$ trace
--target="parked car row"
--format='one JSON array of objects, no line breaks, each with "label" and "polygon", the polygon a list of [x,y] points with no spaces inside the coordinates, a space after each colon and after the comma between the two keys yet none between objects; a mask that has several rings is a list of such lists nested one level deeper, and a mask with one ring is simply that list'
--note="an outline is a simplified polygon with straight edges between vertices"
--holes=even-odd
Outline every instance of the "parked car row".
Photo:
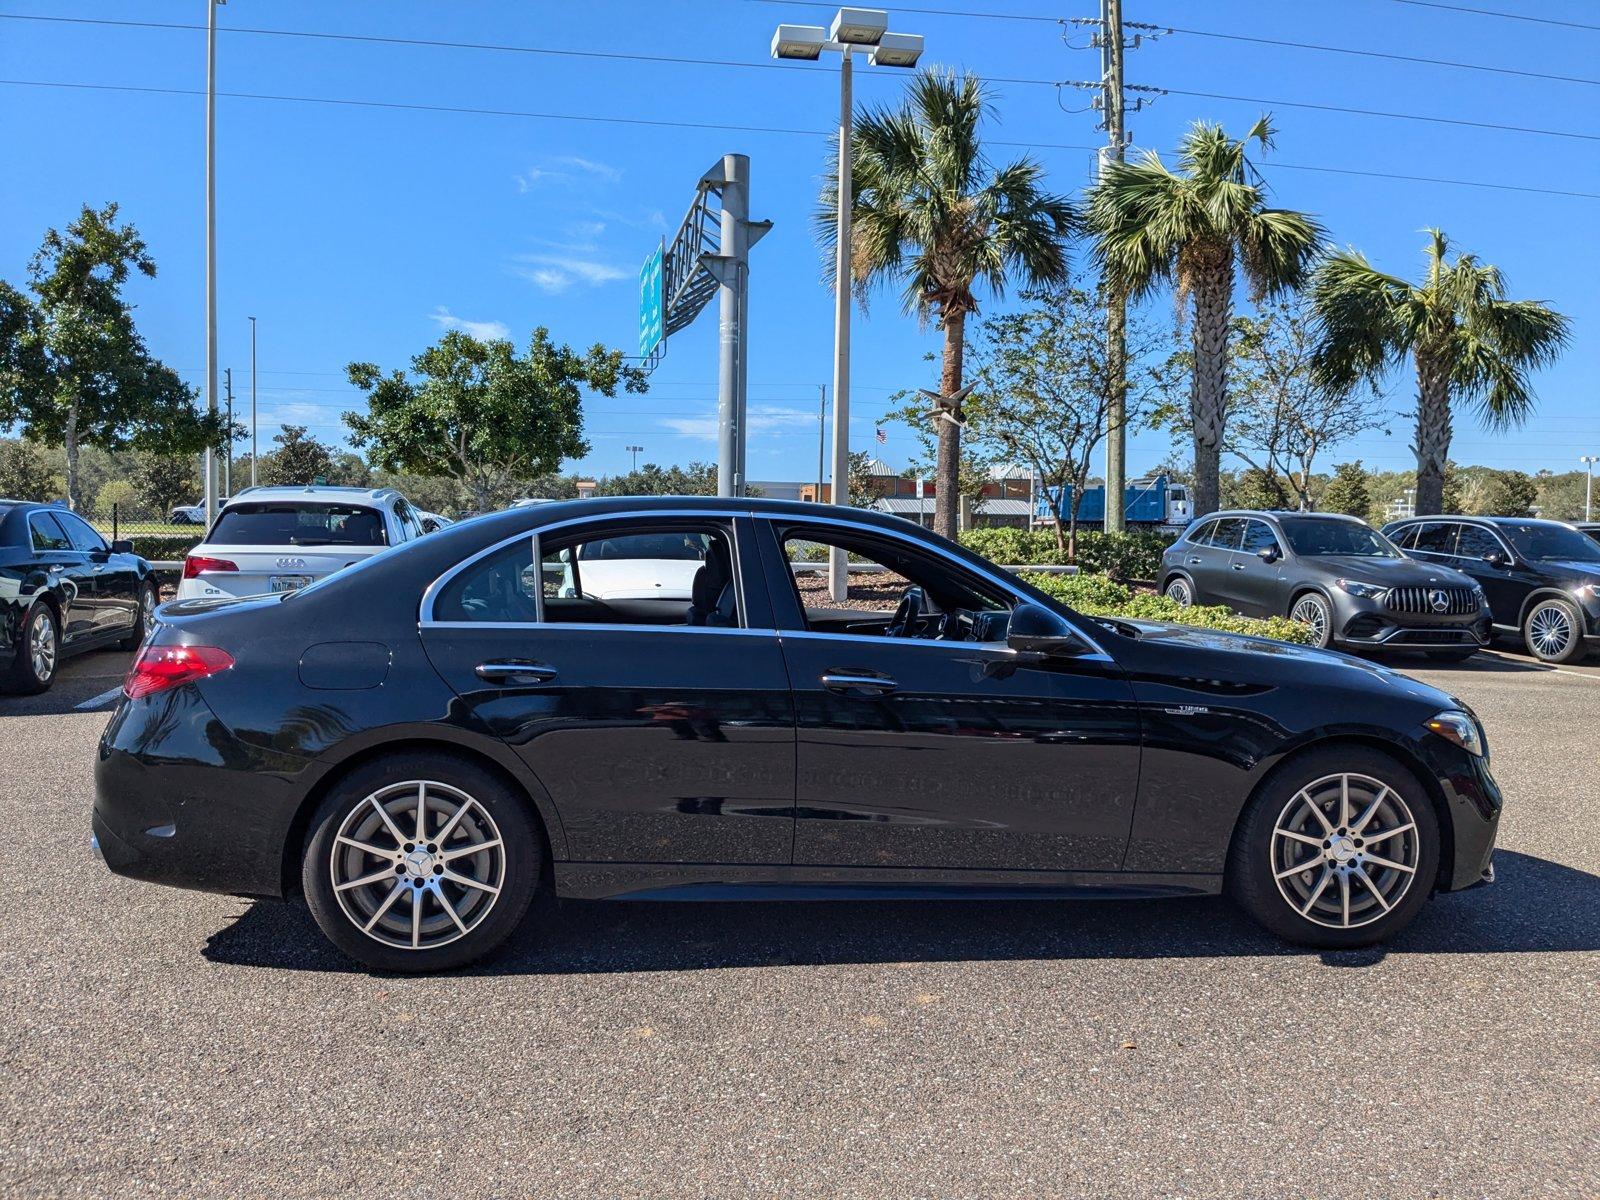
[{"label": "parked car row", "polygon": [[1380,533],[1352,516],[1250,510],[1218,513],[1193,523],[1164,555],[1160,588],[1179,603],[1223,604],[1249,616],[1287,616],[1309,626],[1319,647],[1417,649],[1439,659],[1466,659],[1498,634],[1519,635],[1531,656],[1550,663],[1570,662],[1600,648],[1600,539],[1571,524],[1526,518],[1424,517],[1392,522]]},{"label": "parked car row", "polygon": [[[96,847],[114,872],[168,885],[263,897],[302,896],[328,940],[371,968],[419,971],[459,966],[499,946],[520,923],[538,886],[565,897],[655,899],[1228,894],[1273,932],[1325,948],[1364,945],[1403,928],[1432,894],[1488,883],[1501,801],[1480,722],[1459,700],[1388,670],[1304,646],[1075,613],[1002,568],[904,521],[864,511],[768,500],[663,497],[586,500],[508,509],[394,547],[311,584],[254,596],[181,600],[162,607],[101,741],[92,821]],[[1359,540],[1360,526],[1271,524],[1285,563],[1330,547],[1360,565],[1389,551]],[[842,605],[790,565],[836,549],[875,569]],[[343,527],[347,497],[310,500],[315,542]]]}]

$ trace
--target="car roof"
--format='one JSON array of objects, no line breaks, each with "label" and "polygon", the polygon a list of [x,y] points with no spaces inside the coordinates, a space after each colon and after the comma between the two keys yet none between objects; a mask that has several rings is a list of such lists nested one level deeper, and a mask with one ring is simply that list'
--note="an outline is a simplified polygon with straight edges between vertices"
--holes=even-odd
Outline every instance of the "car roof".
[{"label": "car roof", "polygon": [[255,502],[293,499],[329,502],[357,502],[380,503],[401,496],[395,488],[366,488],[336,485],[261,485],[242,489],[226,501],[229,506],[241,501]]},{"label": "car roof", "polygon": [[1487,516],[1454,514],[1428,514],[1428,515],[1400,518],[1388,524],[1395,525],[1420,522],[1455,522],[1487,524],[1493,526],[1516,525],[1532,525],[1565,528],[1581,528],[1582,524],[1556,520],[1530,517]]},{"label": "car roof", "polygon": [[1338,521],[1365,524],[1361,519],[1345,514],[1324,512],[1289,510],[1254,510],[1232,509],[1210,513],[1196,519],[1197,522],[1221,517],[1248,518],[1267,518],[1278,519],[1289,518]]}]

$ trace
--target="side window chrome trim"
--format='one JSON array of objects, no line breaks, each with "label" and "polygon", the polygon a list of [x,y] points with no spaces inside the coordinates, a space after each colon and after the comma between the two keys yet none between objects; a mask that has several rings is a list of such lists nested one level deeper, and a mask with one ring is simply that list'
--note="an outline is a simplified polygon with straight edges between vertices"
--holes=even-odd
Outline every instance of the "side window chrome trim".
[{"label": "side window chrome trim", "polygon": [[526,631],[538,623],[541,629],[553,631],[620,632],[667,634],[680,633],[776,637],[781,632],[774,628],[755,629],[738,627],[609,623],[547,622],[431,621],[424,622],[424,627],[434,629],[485,630],[501,629]]},{"label": "side window chrome trim", "polygon": [[[990,642],[962,642],[928,638],[891,638],[855,633],[812,630],[785,630],[776,631],[780,640],[792,638],[814,640],[849,641],[868,646],[894,645],[949,649],[967,652],[985,652],[1000,658],[1018,657],[1018,653],[1004,643]],[[1093,653],[1073,656],[1070,661],[1084,662],[1113,663],[1113,659],[1074,626],[1074,630],[1095,648]]]}]

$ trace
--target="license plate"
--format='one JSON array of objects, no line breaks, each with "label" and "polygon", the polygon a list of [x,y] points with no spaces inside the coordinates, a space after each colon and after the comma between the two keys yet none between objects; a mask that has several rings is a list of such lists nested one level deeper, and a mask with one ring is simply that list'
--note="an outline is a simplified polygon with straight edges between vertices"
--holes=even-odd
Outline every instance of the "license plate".
[{"label": "license plate", "polygon": [[269,577],[269,585],[271,592],[277,593],[294,591],[307,586],[312,582],[312,577],[308,575],[276,575]]}]

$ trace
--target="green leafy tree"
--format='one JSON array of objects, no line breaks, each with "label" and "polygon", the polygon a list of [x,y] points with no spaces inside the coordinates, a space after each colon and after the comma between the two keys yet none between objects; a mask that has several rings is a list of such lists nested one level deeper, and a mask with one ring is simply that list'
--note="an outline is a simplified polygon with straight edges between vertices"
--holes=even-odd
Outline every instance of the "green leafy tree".
[{"label": "green leafy tree", "polygon": [[19,500],[44,501],[56,498],[60,493],[60,478],[51,467],[47,457],[33,443],[18,439],[0,440],[0,497]]},{"label": "green leafy tree", "polygon": [[716,465],[695,460],[686,467],[672,466],[664,467],[651,463],[622,475],[604,477],[597,481],[595,495],[606,496],[676,495],[713,496],[717,494],[717,470]]},{"label": "green leafy tree", "polygon": [[1228,507],[1250,509],[1280,510],[1292,507],[1281,479],[1269,472],[1253,466],[1235,475],[1226,472],[1222,477],[1223,491]]},{"label": "green leafy tree", "polygon": [[1409,356],[1416,372],[1418,395],[1416,435],[1416,512],[1422,515],[1460,511],[1446,502],[1445,488],[1455,400],[1467,400],[1490,430],[1502,431],[1526,421],[1535,404],[1529,373],[1555,360],[1568,341],[1570,322],[1541,301],[1510,301],[1500,270],[1464,253],[1447,263],[1448,238],[1438,229],[1429,231],[1424,279],[1417,285],[1379,271],[1353,249],[1330,257],[1317,270],[1311,290],[1323,330],[1316,359],[1320,375],[1336,385],[1364,377],[1377,381]]},{"label": "green leafy tree", "polygon": [[1538,487],[1533,477],[1524,472],[1513,470],[1495,470],[1486,480],[1472,509],[1476,515],[1518,517],[1530,516],[1538,498]]},{"label": "green leafy tree", "polygon": [[81,510],[87,492],[79,479],[80,450],[87,445],[112,450],[128,447],[195,454],[208,445],[220,446],[226,432],[222,418],[196,412],[192,393],[175,372],[149,354],[122,289],[133,272],[153,279],[157,266],[134,226],[117,224],[117,204],[97,210],[87,206],[64,231],[50,229],[28,266],[29,295],[0,280],[0,426],[19,426],[27,438],[64,447],[66,495],[72,508]]},{"label": "green leafy tree", "polygon": [[[978,77],[926,69],[913,78],[902,104],[860,111],[853,126],[851,278],[859,297],[892,280],[903,282],[903,310],[936,322],[943,333],[940,396],[951,398],[964,386],[965,319],[977,310],[979,285],[1000,296],[1012,276],[1034,286],[1059,281],[1066,275],[1065,238],[1077,218],[1068,200],[1047,190],[1042,166],[1028,156],[994,168],[984,155],[979,128],[992,106]],[[946,418],[937,418],[935,531],[952,539],[956,534],[961,456],[958,402]],[[821,192],[817,226],[823,245],[833,249],[840,192],[835,155]]]},{"label": "green leafy tree", "polygon": [[1323,511],[1341,513],[1365,519],[1372,510],[1373,502],[1369,487],[1369,476],[1360,460],[1336,465],[1334,475],[1322,493],[1318,507]]},{"label": "green leafy tree", "polygon": [[1219,474],[1228,414],[1229,337],[1236,276],[1242,273],[1253,301],[1299,287],[1324,242],[1321,226],[1302,212],[1267,207],[1265,183],[1245,153],[1250,142],[1270,150],[1274,129],[1264,116],[1240,139],[1230,138],[1219,125],[1197,122],[1180,141],[1176,173],[1153,151],[1132,162],[1112,162],[1090,192],[1088,218],[1097,256],[1109,281],[1137,300],[1164,283],[1172,285],[1182,313],[1192,306],[1193,375],[1190,404],[1194,455],[1196,515],[1216,510],[1219,500]]},{"label": "green leafy tree", "polygon": [[114,514],[126,521],[133,515],[138,503],[136,490],[133,484],[126,479],[113,479],[101,486],[96,495],[94,507],[94,515],[104,521],[111,521]]},{"label": "green leafy tree", "polygon": [[[198,495],[201,487],[200,474],[193,456],[170,455],[139,451],[133,456],[127,468],[128,478],[134,487],[137,500],[148,513],[163,519],[175,506],[188,502]],[[247,468],[242,477],[248,479]]]},{"label": "green leafy tree", "polygon": [[307,485],[319,479],[331,483],[334,469],[334,452],[329,446],[309,434],[305,426],[283,424],[273,439],[278,448],[270,454],[263,457],[258,470],[258,478],[263,485]]},{"label": "green leafy tree", "polygon": [[371,363],[352,363],[347,370],[351,383],[368,395],[368,412],[344,414],[355,444],[368,451],[369,460],[378,469],[454,479],[477,511],[491,509],[514,498],[519,481],[556,470],[564,459],[580,457],[589,450],[583,435],[582,400],[586,389],[613,397],[619,387],[636,394],[647,390],[647,378],[640,369],[624,365],[622,352],[595,345],[583,355],[552,342],[545,328],[534,329],[526,354],[520,357],[509,340],[479,341],[455,329],[412,360],[412,375],[397,370],[386,377]]}]

